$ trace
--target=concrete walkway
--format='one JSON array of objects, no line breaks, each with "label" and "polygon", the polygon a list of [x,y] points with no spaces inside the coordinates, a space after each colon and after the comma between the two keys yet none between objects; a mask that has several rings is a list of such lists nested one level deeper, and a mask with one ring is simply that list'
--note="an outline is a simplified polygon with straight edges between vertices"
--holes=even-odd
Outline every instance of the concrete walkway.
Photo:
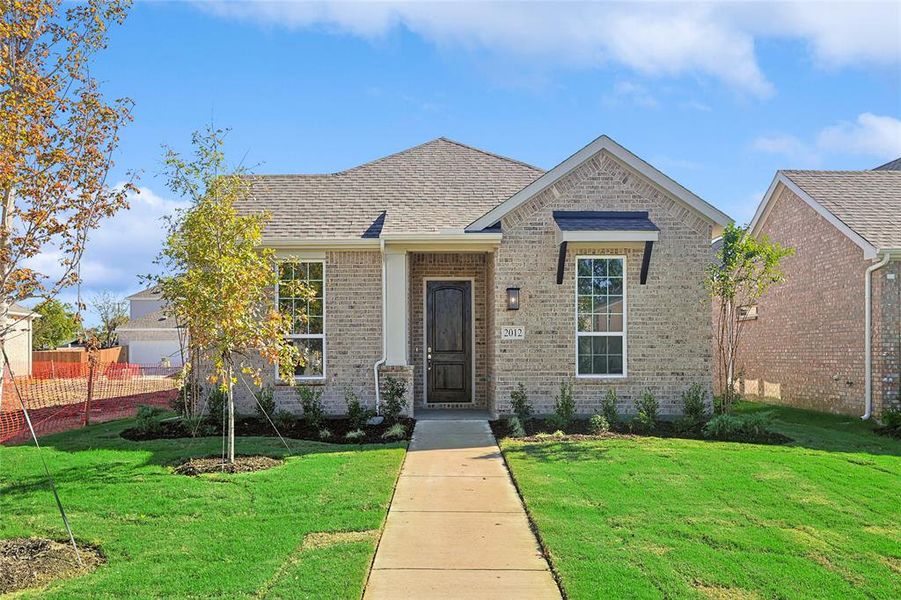
[{"label": "concrete walkway", "polygon": [[499,598],[560,599],[560,593],[543,557],[486,420],[440,420],[418,420],[398,483],[364,594],[364,600],[401,599],[495,599]]}]

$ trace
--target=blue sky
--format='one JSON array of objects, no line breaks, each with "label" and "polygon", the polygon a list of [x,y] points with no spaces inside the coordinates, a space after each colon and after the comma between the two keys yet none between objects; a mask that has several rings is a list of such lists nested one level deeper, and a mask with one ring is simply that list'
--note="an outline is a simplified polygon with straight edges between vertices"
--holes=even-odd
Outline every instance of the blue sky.
[{"label": "blue sky", "polygon": [[159,176],[162,143],[187,150],[190,133],[210,122],[232,129],[228,139],[231,160],[257,166],[257,172],[327,172],[340,170],[442,135],[549,169],[604,132],[737,220],[747,222],[777,168],[869,169],[901,154],[901,3],[697,4],[577,4],[345,3],[137,2],[124,25],[113,30],[108,48],[96,58],[93,70],[110,96],[127,96],[135,100],[134,121],[123,133],[113,180],[121,180],[129,170],[140,171],[141,196],[132,201],[132,210],[114,218],[93,235],[83,267],[83,299],[103,289],[124,295],[140,288],[136,275],[148,272],[161,240],[159,217],[178,205]]}]

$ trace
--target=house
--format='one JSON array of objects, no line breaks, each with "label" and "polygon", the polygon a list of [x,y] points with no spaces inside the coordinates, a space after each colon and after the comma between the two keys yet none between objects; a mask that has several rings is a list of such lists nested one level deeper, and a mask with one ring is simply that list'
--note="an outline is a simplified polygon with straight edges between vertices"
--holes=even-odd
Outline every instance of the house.
[{"label": "house", "polygon": [[[379,402],[379,387],[388,375],[406,381],[411,408],[475,409],[497,414],[510,413],[510,392],[522,383],[538,412],[551,412],[561,381],[572,381],[578,413],[596,412],[607,390],[616,389],[624,412],[634,412],[634,400],[648,388],[660,399],[662,413],[679,413],[679,395],[695,382],[709,391],[712,385],[710,306],[704,284],[710,243],[730,218],[609,138],[601,136],[549,171],[443,138],[335,174],[253,176],[251,196],[238,205],[244,214],[267,210],[272,217],[264,232],[264,244],[278,253],[281,280],[303,279],[318,292],[313,300],[275,295],[282,311],[308,314],[308,319],[298,319],[291,338],[308,360],[295,372],[298,384],[320,387],[328,411],[345,412],[344,389],[351,389],[370,405]],[[280,384],[274,392],[281,408],[299,411],[295,390]],[[237,386],[238,408],[250,412],[254,403],[246,388]]]},{"label": "house", "polygon": [[783,260],[786,281],[770,290],[754,307],[745,307],[742,349],[737,373],[743,376],[742,391],[747,395],[806,408],[853,415],[879,415],[886,406],[898,403],[901,348],[901,169],[901,160],[872,171],[781,171],[776,174],[751,223],[752,235],[764,234],[777,243],[795,248],[795,254]]},{"label": "house", "polygon": [[12,327],[5,339],[4,346],[10,362],[11,369],[15,376],[26,376],[32,374],[32,354],[33,320],[41,317],[35,312],[23,306],[13,303],[10,307],[8,313],[8,320],[12,323]]},{"label": "house", "polygon": [[180,367],[183,363],[183,335],[174,318],[165,308],[159,287],[154,286],[127,297],[129,304],[129,321],[115,330],[120,344],[128,347],[128,361],[135,364],[150,365],[166,364]]}]

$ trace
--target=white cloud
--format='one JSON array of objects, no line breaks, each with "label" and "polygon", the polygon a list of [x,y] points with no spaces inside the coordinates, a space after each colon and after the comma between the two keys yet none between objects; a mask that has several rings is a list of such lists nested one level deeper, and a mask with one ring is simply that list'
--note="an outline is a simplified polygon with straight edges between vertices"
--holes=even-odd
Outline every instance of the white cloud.
[{"label": "white cloud", "polygon": [[223,17],[248,20],[264,25],[291,28],[316,28],[373,39],[381,38],[402,27],[442,47],[486,50],[525,59],[530,65],[592,67],[617,63],[645,76],[662,77],[697,75],[716,79],[737,90],[758,97],[767,97],[775,91],[757,61],[755,46],[759,39],[781,38],[805,41],[816,63],[830,67],[864,64],[895,65],[901,63],[901,3],[842,3],[638,3],[607,2],[585,3],[502,2],[316,2],[228,1],[197,2],[199,8]]},{"label": "white cloud", "polygon": [[[173,214],[175,210],[186,204],[159,196],[151,188],[141,187],[138,194],[129,194],[129,209],[121,211],[111,218],[101,222],[100,226],[89,234],[86,250],[81,260],[81,300],[87,304],[94,295],[102,291],[108,291],[121,296],[135,292],[142,287],[139,277],[156,271],[153,261],[160,251],[166,232],[162,217]],[[35,257],[29,262],[29,266],[52,278],[60,275],[59,252],[50,250]],[[74,305],[78,298],[77,289],[71,288],[60,293],[60,299]],[[94,316],[89,310],[84,314],[88,324],[94,323]]]},{"label": "white cloud", "polygon": [[619,81],[614,84],[613,89],[609,93],[604,95],[603,99],[604,103],[610,106],[617,106],[621,104],[632,104],[646,108],[655,108],[659,106],[659,102],[643,85],[628,81]]},{"label": "white cloud", "polygon": [[818,165],[826,155],[862,155],[884,160],[889,160],[901,156],[901,120],[894,117],[862,113],[853,121],[844,121],[822,129],[811,142],[806,142],[794,136],[786,134],[777,134],[758,137],[752,143],[752,148],[758,151],[782,156],[794,162],[793,166],[801,167]]},{"label": "white cloud", "polygon": [[818,146],[825,150],[872,156],[889,159],[896,158],[901,155],[901,120],[888,116],[880,116],[869,113],[863,113],[853,122],[843,122],[827,128],[820,133],[817,140]]}]

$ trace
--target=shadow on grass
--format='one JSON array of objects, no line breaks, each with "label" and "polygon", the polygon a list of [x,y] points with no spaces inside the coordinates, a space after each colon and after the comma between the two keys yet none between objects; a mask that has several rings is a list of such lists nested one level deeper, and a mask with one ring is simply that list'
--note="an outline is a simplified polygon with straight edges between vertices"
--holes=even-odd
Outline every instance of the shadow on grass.
[{"label": "shadow on grass", "polygon": [[[56,483],[89,482],[93,484],[109,484],[121,482],[125,478],[139,474],[142,478],[183,476],[172,473],[166,467],[172,467],[189,459],[223,455],[222,436],[131,441],[121,437],[121,431],[135,424],[132,418],[90,426],[78,430],[50,435],[39,439],[42,449],[72,455],[64,460],[54,460],[53,455],[44,455]],[[236,455],[261,455],[279,459],[324,454],[364,452],[406,447],[406,442],[383,444],[341,445],[286,438],[287,448],[278,437],[248,437],[236,437]],[[8,447],[0,446],[0,452],[15,453],[7,457],[6,461],[24,459],[35,463],[30,476],[0,487],[0,495],[24,494],[49,487],[46,476],[31,442]],[[78,453],[110,452],[109,459],[101,462],[79,460]],[[139,470],[146,466],[165,467],[161,470]],[[64,462],[70,465],[59,466]]]}]

